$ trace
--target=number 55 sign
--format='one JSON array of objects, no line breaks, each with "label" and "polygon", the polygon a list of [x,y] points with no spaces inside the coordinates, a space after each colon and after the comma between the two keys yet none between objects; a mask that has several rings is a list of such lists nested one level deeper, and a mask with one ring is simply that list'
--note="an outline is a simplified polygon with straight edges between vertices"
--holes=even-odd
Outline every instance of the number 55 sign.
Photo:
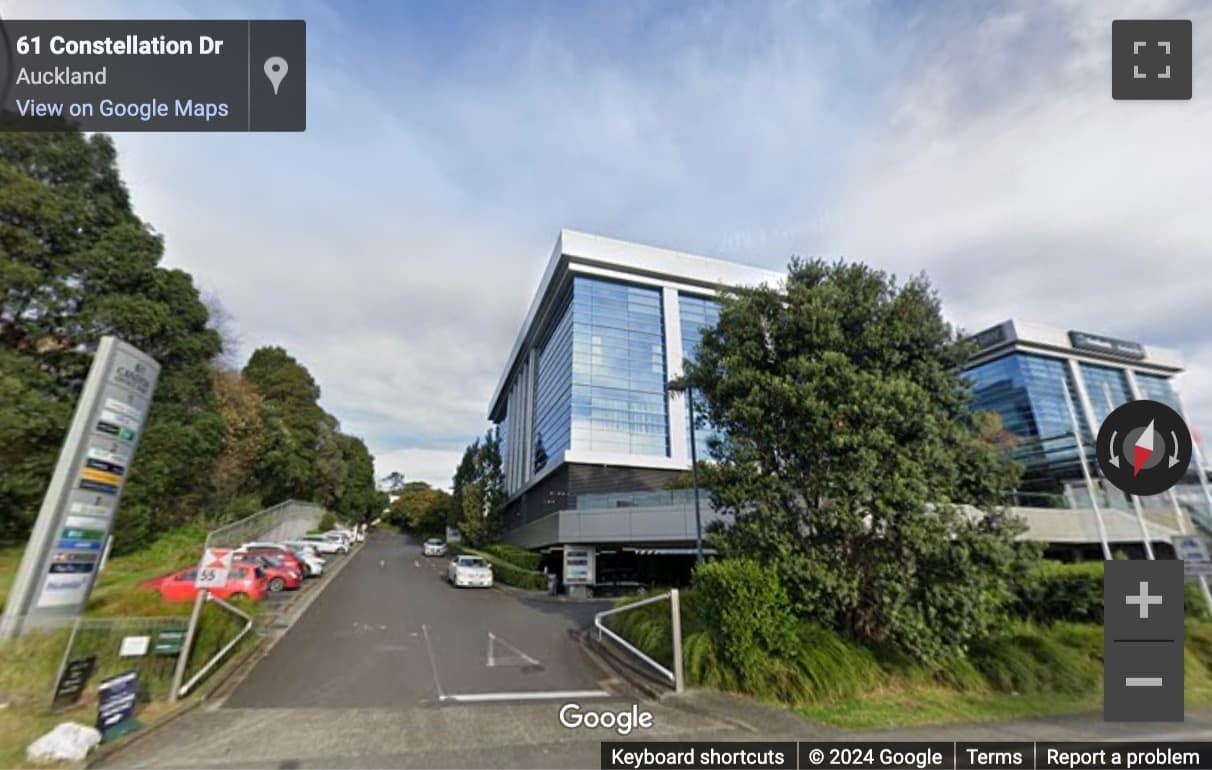
[{"label": "number 55 sign", "polygon": [[194,587],[201,589],[207,589],[225,586],[235,553],[229,549],[206,549],[198,569]]}]

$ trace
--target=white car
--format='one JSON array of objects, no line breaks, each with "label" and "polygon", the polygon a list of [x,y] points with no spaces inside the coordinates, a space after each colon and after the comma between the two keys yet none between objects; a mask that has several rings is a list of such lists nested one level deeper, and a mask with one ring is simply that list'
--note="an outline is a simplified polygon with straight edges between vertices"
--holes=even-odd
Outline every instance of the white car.
[{"label": "white car", "polygon": [[287,548],[306,564],[309,570],[309,574],[313,576],[318,576],[322,575],[326,560],[321,557],[313,544],[309,543],[294,541],[290,541],[280,544]]},{"label": "white car", "polygon": [[441,540],[436,538],[432,538],[425,541],[423,545],[423,552],[425,556],[444,556],[447,552],[447,545]]},{"label": "white car", "polygon": [[299,537],[297,542],[309,545],[314,546],[318,553],[323,554],[348,553],[350,549],[347,543],[340,539],[333,539],[327,538],[321,535],[304,535]]},{"label": "white car", "polygon": [[354,541],[351,533],[341,530],[332,530],[322,533],[321,536],[330,540],[342,542],[344,544],[351,547]]},{"label": "white car", "polygon": [[493,576],[491,567],[487,561],[481,557],[461,555],[450,562],[447,573],[448,582],[455,587],[483,587],[490,588],[493,584]]}]

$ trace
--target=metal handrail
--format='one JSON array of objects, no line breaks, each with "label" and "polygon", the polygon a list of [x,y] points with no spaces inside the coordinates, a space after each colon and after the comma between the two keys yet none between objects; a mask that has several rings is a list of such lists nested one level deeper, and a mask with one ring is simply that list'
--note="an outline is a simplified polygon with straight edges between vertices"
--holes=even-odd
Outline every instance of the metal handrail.
[{"label": "metal handrail", "polygon": [[667,599],[671,601],[671,610],[675,613],[679,612],[675,589],[669,592],[641,600],[619,607],[595,613],[594,626],[598,631],[597,640],[601,642],[603,634],[607,635],[616,642],[655,669],[674,684],[676,692],[682,691],[682,679],[680,675],[680,619],[675,616],[672,630],[674,634],[675,666],[679,669],[678,674],[662,665],[603,624],[602,619],[609,616]]},{"label": "metal handrail", "polygon": [[[244,628],[206,663],[197,673],[181,686],[179,691],[175,695],[186,696],[200,680],[206,676],[246,634],[250,632],[254,624],[252,617],[225,601],[207,592],[207,599],[219,605],[230,612],[243,618],[246,622]],[[181,654],[185,657],[188,653],[188,649],[183,649]]]}]

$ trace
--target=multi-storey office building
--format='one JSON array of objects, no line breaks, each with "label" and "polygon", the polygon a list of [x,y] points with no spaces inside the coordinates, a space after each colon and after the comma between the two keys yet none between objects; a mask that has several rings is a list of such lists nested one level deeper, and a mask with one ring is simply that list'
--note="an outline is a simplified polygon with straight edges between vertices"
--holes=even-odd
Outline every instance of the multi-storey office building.
[{"label": "multi-storey office building", "polygon": [[[684,358],[693,354],[703,327],[714,325],[718,310],[713,298],[721,287],[781,283],[785,274],[673,251],[565,230],[560,235],[490,405],[490,417],[500,431],[508,501],[505,506],[506,539],[529,548],[563,550],[564,545],[591,546],[601,572],[613,561],[634,572],[636,556],[692,554],[695,526],[690,490],[672,489],[690,467],[689,426],[684,394],[666,391],[667,382],[681,374]],[[706,457],[706,437],[699,436],[695,448]]]},{"label": "multi-storey office building", "polygon": [[[973,389],[973,409],[997,413],[1017,444],[1013,451],[1025,468],[1024,488],[1058,492],[1065,483],[1082,478],[1069,410],[1071,406],[1093,470],[1097,471],[1092,448],[1098,428],[1110,411],[1126,402],[1142,398],[1165,402],[1181,414],[1185,412],[1171,380],[1183,370],[1182,358],[1174,351],[1079,331],[1066,331],[1010,320],[972,336],[979,349],[965,370]],[[1197,481],[1193,463],[1192,483]]]}]

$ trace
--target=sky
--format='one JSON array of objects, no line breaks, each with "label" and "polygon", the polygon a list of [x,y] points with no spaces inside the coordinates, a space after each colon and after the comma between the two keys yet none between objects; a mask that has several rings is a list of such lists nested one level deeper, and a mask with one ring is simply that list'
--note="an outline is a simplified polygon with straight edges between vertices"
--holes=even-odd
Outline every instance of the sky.
[{"label": "sky", "polygon": [[[1212,436],[1212,143],[1212,3],[1068,0],[906,3],[857,0],[714,2],[604,0],[600,2],[169,2],[0,0],[4,18],[302,18],[308,22],[308,129],[300,134],[116,134],[120,164],[138,213],[166,238],[166,265],[187,269],[202,289],[219,297],[238,330],[238,362],[259,345],[281,344],[310,369],[322,388],[322,404],[375,453],[377,470],[447,487],[464,446],[485,430],[488,402],[561,227],[779,269],[794,255],[860,260],[903,277],[925,271],[941,295],[948,320],[972,332],[1012,317],[1177,349],[1188,364],[1177,383],[1194,426]],[[1190,102],[1116,102],[1110,98],[1110,30],[1114,18],[1192,18],[1196,69]]]}]

